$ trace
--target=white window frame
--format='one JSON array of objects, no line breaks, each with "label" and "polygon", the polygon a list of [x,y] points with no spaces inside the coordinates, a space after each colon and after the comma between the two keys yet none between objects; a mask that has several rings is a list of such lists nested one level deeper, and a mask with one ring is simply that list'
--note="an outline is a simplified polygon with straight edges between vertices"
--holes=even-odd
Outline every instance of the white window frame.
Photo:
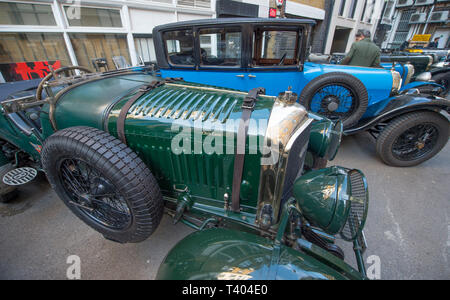
[{"label": "white window frame", "polygon": [[69,26],[69,24],[64,6],[71,6],[67,0],[40,0],[36,1],[28,0],[0,0],[0,2],[5,2],[29,4],[37,4],[50,5],[56,22],[56,26],[26,25],[0,25],[0,33],[22,33],[26,32],[33,33],[59,33],[63,35],[67,51],[69,55],[72,65],[79,65],[70,39],[69,34],[74,33],[81,33],[126,34],[127,38],[129,55],[133,66],[139,65],[133,35],[142,33],[132,31],[129,8],[170,12],[175,15],[175,20],[178,20],[178,13],[197,14],[212,18],[216,17],[215,6],[217,0],[210,0],[211,4],[209,8],[205,7],[178,6],[177,0],[174,0],[170,3],[159,2],[148,0],[115,0],[108,3],[105,0],[105,5],[101,6],[100,1],[92,0],[86,0],[81,2],[81,7],[85,7],[107,9],[119,10],[120,12],[122,27],[95,27]]},{"label": "white window frame", "polygon": [[[53,16],[55,20],[56,25],[27,25],[5,24],[0,24],[0,32],[37,32],[35,31],[28,31],[28,29],[35,30],[39,30],[39,32],[44,32],[44,31],[41,30],[50,30],[45,32],[49,32],[52,32],[57,29],[60,28],[58,22],[52,3],[39,1],[16,1],[12,0],[8,1],[0,0],[0,2],[10,3],[25,4],[29,4],[46,5],[50,6],[53,13]],[[20,29],[18,30],[20,31],[15,30],[11,30],[14,29],[12,27]]]}]

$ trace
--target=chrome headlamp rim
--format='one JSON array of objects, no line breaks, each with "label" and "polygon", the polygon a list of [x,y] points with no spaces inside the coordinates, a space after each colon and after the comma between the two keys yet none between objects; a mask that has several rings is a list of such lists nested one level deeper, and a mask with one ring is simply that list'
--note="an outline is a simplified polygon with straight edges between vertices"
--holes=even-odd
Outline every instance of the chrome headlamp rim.
[{"label": "chrome headlamp rim", "polygon": [[415,73],[415,70],[413,65],[409,63],[405,64],[405,67],[407,68],[408,72],[407,76],[406,76],[404,84],[406,85],[407,84],[411,81],[411,79]]},{"label": "chrome headlamp rim", "polygon": [[399,72],[394,70],[391,70],[391,72],[393,80],[392,84],[391,93],[397,93],[400,89],[402,85],[402,79]]}]

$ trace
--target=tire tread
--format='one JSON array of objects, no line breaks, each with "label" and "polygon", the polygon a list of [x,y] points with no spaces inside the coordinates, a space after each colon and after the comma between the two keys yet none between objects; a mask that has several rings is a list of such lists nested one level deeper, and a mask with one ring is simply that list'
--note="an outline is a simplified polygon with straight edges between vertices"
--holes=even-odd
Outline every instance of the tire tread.
[{"label": "tire tread", "polygon": [[[54,154],[63,149],[73,149],[75,154],[95,164],[97,168],[109,171],[106,176],[118,186],[120,191],[126,199],[132,214],[133,224],[137,227],[123,235],[117,234],[108,237],[108,232],[101,232],[108,238],[120,242],[140,242],[149,237],[156,229],[162,219],[163,211],[163,204],[162,195],[156,180],[145,164],[134,152],[119,140],[105,132],[91,127],[80,126],[72,127],[58,131],[46,140],[42,153],[42,162],[52,187],[56,190],[55,174],[51,174],[51,165]],[[88,223],[94,229],[100,230]]]}]

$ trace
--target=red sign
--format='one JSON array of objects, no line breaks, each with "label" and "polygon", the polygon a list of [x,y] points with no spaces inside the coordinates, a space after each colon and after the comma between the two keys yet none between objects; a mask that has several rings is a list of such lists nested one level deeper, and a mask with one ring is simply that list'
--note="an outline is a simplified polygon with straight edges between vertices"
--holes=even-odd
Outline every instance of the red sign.
[{"label": "red sign", "polygon": [[276,18],[277,12],[278,11],[274,8],[269,8],[269,18]]},{"label": "red sign", "polygon": [[50,64],[53,68],[55,70],[61,67],[61,61],[58,60],[54,61],[46,61],[24,62],[4,64],[0,64],[0,71],[3,77],[6,82],[18,81],[36,79],[45,77],[50,72],[49,67]]}]

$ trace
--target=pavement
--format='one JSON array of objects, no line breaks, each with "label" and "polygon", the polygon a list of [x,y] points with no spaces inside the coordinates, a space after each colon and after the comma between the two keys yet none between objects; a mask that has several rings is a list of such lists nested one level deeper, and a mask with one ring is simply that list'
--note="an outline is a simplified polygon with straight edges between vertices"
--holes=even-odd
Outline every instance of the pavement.
[{"label": "pavement", "polygon": [[[331,164],[361,169],[368,178],[370,193],[370,207],[365,232],[369,247],[364,256],[366,260],[377,256],[380,260],[381,279],[450,279],[450,143],[434,158],[416,167],[408,168],[397,168],[386,166],[376,157],[374,144],[370,134],[362,133],[355,136],[345,137],[337,158]],[[69,266],[67,260],[70,255],[77,255],[81,259],[81,279],[153,279],[156,275],[158,268],[168,251],[180,240],[194,230],[182,224],[172,225],[170,217],[165,216],[156,232],[147,240],[138,244],[118,244],[107,240],[75,217],[50,188],[46,180],[39,180],[20,188],[20,197],[11,204],[0,204],[0,279],[66,279],[66,273]],[[348,263],[355,265],[351,244],[339,241],[345,252]]]}]

